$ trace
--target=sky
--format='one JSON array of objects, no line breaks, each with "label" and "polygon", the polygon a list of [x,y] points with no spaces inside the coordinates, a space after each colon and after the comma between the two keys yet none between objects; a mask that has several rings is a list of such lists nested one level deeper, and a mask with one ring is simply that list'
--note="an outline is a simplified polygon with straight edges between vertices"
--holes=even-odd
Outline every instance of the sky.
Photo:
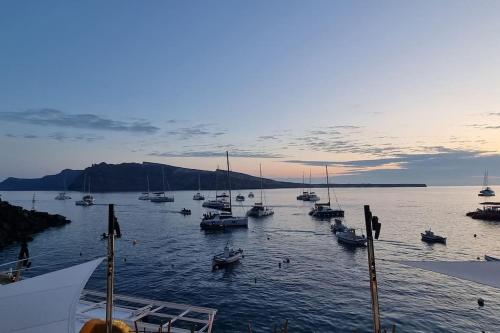
[{"label": "sky", "polygon": [[310,172],[315,181],[324,181],[326,163],[335,183],[426,183],[432,185],[480,185],[486,168],[492,185],[500,182],[500,1],[320,1],[269,0],[239,1],[3,1],[0,5],[0,180],[9,177],[31,178],[56,173],[65,168],[82,169],[94,163],[153,162],[210,170],[224,165],[224,151],[229,150],[232,170],[258,175],[260,163],[265,177],[295,181]]}]

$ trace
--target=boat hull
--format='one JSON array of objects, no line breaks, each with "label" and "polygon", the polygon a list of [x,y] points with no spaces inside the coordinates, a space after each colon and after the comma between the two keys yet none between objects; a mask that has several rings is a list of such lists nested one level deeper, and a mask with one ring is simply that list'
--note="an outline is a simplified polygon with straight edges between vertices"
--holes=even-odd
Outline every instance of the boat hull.
[{"label": "boat hull", "polygon": [[427,243],[437,243],[446,244],[446,237],[436,236],[428,236],[422,233],[421,234],[421,240]]},{"label": "boat hull", "polygon": [[200,224],[200,228],[206,230],[222,230],[228,228],[248,228],[248,217],[227,217],[222,219],[203,219]]}]

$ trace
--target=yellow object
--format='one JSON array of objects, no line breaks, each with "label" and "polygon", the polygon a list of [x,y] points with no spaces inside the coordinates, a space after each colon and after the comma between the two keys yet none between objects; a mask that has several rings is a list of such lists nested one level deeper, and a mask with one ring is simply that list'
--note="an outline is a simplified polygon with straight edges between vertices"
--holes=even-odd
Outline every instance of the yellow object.
[{"label": "yellow object", "polygon": [[[99,319],[92,319],[87,321],[84,325],[80,331],[80,333],[106,333],[106,321]],[[127,324],[122,321],[117,320],[113,320],[112,333],[128,333],[132,331],[132,330]]]}]

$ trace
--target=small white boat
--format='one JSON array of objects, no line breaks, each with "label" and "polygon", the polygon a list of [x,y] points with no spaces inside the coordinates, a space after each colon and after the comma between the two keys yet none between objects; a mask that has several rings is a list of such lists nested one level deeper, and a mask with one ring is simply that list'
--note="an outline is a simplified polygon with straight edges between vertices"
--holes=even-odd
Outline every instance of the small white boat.
[{"label": "small white boat", "polygon": [[301,192],[303,193],[297,196],[297,200],[308,201],[309,201],[309,193],[305,191],[303,192]]},{"label": "small white boat", "polygon": [[334,222],[331,226],[331,231],[334,233],[346,231],[348,227],[345,225],[344,225],[342,220],[337,218],[337,219],[334,220]]},{"label": "small white boat", "polygon": [[218,199],[215,200],[208,200],[203,202],[202,207],[219,210],[224,211],[231,211],[230,204],[224,200]]},{"label": "small white boat", "polygon": [[60,192],[55,198],[55,200],[68,200],[72,198],[70,196],[65,193],[67,192]]},{"label": "small white boat", "polygon": [[225,266],[233,264],[237,262],[241,259],[243,254],[243,250],[241,248],[237,250],[234,250],[227,245],[226,245],[224,249],[224,252],[218,254],[213,257],[212,262],[212,268],[214,269],[218,269]]},{"label": "small white boat", "polygon": [[236,201],[237,201],[241,202],[245,200],[245,198],[242,194],[238,194],[236,197]]},{"label": "small white boat", "polygon": [[254,195],[251,191],[248,195],[248,198],[254,198]]},{"label": "small white boat", "polygon": [[339,242],[349,246],[362,247],[366,246],[367,238],[363,235],[357,235],[355,229],[353,228],[347,228],[346,230],[342,231],[336,233],[337,239]]},{"label": "small white boat", "polygon": [[434,234],[431,229],[427,230],[423,233],[421,233],[421,237],[422,241],[429,243],[439,243],[446,244],[446,237],[443,237],[435,234]]},{"label": "small white boat", "polygon": [[484,259],[487,261],[500,261],[500,258],[492,257],[494,256],[484,255]]}]

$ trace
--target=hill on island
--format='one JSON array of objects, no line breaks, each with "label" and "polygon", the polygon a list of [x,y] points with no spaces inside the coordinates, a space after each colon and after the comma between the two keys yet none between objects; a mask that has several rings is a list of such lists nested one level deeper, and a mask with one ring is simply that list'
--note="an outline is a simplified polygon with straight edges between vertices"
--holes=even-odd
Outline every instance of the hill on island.
[{"label": "hill on island", "polygon": [[[199,177],[202,190],[223,190],[228,188],[228,180],[232,189],[253,189],[260,188],[261,178],[241,173],[231,171],[228,178],[227,171],[219,169],[214,171],[199,170],[148,162],[135,163],[108,164],[104,163],[95,164],[83,170],[74,170],[66,169],[55,175],[48,175],[40,178],[28,179],[15,178],[11,177],[0,183],[0,190],[9,191],[61,191],[65,190],[76,191],[84,191],[84,181],[86,192],[90,183],[91,192],[146,191],[148,178],[150,191],[173,190],[197,190]],[[426,184],[334,184],[333,187],[422,187]],[[262,182],[264,188],[302,188],[302,184],[298,183],[279,181],[264,178]],[[324,187],[326,184],[316,184],[315,187]]]}]

